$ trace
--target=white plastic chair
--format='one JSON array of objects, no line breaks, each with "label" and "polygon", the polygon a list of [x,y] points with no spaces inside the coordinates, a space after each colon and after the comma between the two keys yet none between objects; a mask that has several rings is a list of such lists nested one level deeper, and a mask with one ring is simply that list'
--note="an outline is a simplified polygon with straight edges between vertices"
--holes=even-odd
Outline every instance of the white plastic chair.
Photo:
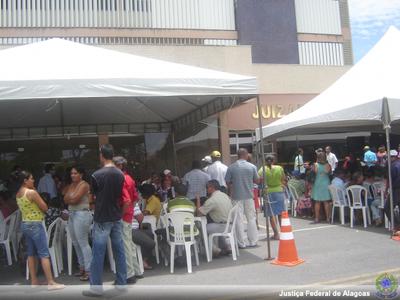
[{"label": "white plastic chair", "polygon": [[140,246],[136,244],[135,243],[136,247],[136,252],[139,266],[141,274],[145,273],[144,272],[144,267],[142,254],[141,250],[141,246]]},{"label": "white plastic chair", "polygon": [[150,224],[152,233],[153,233],[153,237],[155,244],[155,248],[154,248],[156,259],[157,264],[160,264],[159,248],[158,244],[158,240],[157,235],[155,232],[155,231],[157,228],[157,219],[155,216],[151,215],[145,215],[143,219],[142,224],[147,223],[145,224]]},{"label": "white plastic chair", "polygon": [[291,208],[292,216],[296,217],[297,215],[297,210],[296,210],[299,197],[296,190],[292,185],[288,184],[288,190],[292,200],[291,204]]},{"label": "white plastic chair", "polygon": [[333,223],[334,217],[335,208],[339,208],[341,225],[342,224],[343,226],[345,224],[344,215],[344,208],[349,206],[348,205],[348,204],[343,190],[340,189],[333,185],[329,185],[328,188],[331,195],[333,204],[331,218],[331,223]]},{"label": "white plastic chair", "polygon": [[15,261],[17,261],[18,260],[17,255],[19,247],[19,244],[22,237],[22,233],[20,229],[22,218],[20,210],[18,209],[12,214],[16,214],[14,221],[13,228],[13,229],[10,234],[10,240],[13,251]]},{"label": "white plastic chair", "polygon": [[[385,198],[384,193],[385,189],[384,182],[376,182],[372,184],[372,187],[374,199],[380,199],[381,202],[379,208],[383,210],[384,210],[385,204]],[[385,228],[389,228],[389,220],[384,212],[383,213],[383,214],[385,222]]]},{"label": "white plastic chair", "polygon": [[347,198],[349,203],[350,213],[350,226],[353,227],[354,211],[354,210],[359,209],[363,210],[362,211],[364,227],[366,228],[367,226],[367,221],[370,225],[371,223],[368,207],[367,204],[367,189],[364,187],[360,185],[351,185],[353,186],[349,186],[346,190]]},{"label": "white plastic chair", "polygon": [[[285,210],[289,210],[287,209],[289,208],[291,204],[290,200],[291,196],[290,192],[287,186],[284,186],[283,191],[285,200],[284,202],[285,206]],[[292,213],[293,215],[293,212]]]},{"label": "white plastic chair", "polygon": [[237,220],[238,215],[237,211],[238,209],[236,204],[230,211],[229,214],[225,229],[222,233],[214,233],[210,235],[209,236],[209,245],[210,261],[212,261],[213,245],[213,239],[219,237],[225,237],[229,238],[231,248],[232,252],[232,256],[233,260],[237,260],[237,256],[239,256],[239,250],[235,233],[235,228]]},{"label": "white plastic chair", "polygon": [[[188,273],[192,273],[191,252],[191,247],[193,244],[194,248],[196,261],[196,265],[199,265],[198,251],[196,242],[194,234],[194,226],[195,228],[194,218],[193,214],[182,212],[174,212],[167,214],[168,225],[166,229],[167,241],[171,248],[170,259],[170,272],[174,274],[174,269],[175,247],[181,245],[185,247]],[[186,231],[186,236],[184,229],[189,227],[189,231]],[[173,234],[169,232],[170,228],[173,228]]]},{"label": "white plastic chair", "polygon": [[6,218],[4,219],[3,224],[0,229],[0,244],[3,244],[5,248],[7,259],[8,265],[12,265],[11,247],[11,237],[12,233],[14,230],[15,221],[17,217],[17,212],[14,212]]},{"label": "white plastic chair", "polygon": [[[58,242],[60,231],[60,226],[62,221],[61,218],[58,218],[50,224],[46,232],[46,235],[50,257],[51,265],[52,265],[53,273],[55,278],[59,276],[58,264],[57,257],[59,255],[58,250]],[[26,262],[26,279],[29,280],[29,276],[28,259]],[[51,233],[53,232],[53,236],[50,244]],[[44,222],[42,222],[42,223],[45,229],[46,228]]]}]

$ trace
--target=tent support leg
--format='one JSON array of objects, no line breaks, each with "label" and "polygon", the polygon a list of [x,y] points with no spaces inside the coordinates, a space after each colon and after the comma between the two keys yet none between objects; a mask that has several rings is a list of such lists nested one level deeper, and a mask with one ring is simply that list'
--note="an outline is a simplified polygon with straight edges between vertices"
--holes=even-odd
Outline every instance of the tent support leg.
[{"label": "tent support leg", "polygon": [[179,177],[177,165],[177,155],[176,151],[175,134],[175,130],[174,126],[172,126],[171,137],[172,141],[173,155],[173,159],[174,175]]},{"label": "tent support leg", "polygon": [[[265,163],[264,146],[264,142],[262,128],[262,119],[261,108],[260,99],[258,95],[256,99],[257,99],[258,117],[259,127],[260,137],[261,159],[262,166],[263,172],[261,187],[261,198],[264,199],[265,189]],[[267,249],[267,255],[266,260],[272,260],[271,253],[270,239],[269,232],[269,222],[267,214],[265,214],[266,216],[266,227]],[[267,203],[268,208],[269,207],[269,203]]]},{"label": "tent support leg", "polygon": [[[388,167],[388,171],[389,191],[390,211],[390,227],[389,229],[393,230],[394,228],[394,216],[393,197],[392,181],[391,174],[391,163],[390,158],[389,156]],[[390,126],[386,124],[385,128],[386,140],[387,152],[389,152],[391,148],[390,141]]]}]

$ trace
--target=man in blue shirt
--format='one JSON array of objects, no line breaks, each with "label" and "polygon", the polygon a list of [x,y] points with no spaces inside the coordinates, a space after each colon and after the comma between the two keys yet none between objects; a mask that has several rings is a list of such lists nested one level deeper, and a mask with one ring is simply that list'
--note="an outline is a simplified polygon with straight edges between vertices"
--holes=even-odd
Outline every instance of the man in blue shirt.
[{"label": "man in blue shirt", "polygon": [[[254,183],[259,183],[259,178],[257,172],[256,167],[247,161],[249,155],[246,149],[240,148],[238,152],[238,160],[229,166],[226,173],[225,180],[228,185],[229,192],[234,204],[238,205],[239,220],[242,220],[244,214],[246,216],[248,227],[247,225],[248,246],[253,247],[257,245],[258,237],[258,232],[256,222],[256,212],[253,197],[253,193]],[[239,247],[242,248],[246,247],[245,240],[245,234],[242,222],[239,221],[236,228]]]},{"label": "man in blue shirt", "polygon": [[377,157],[375,153],[371,151],[369,146],[365,146],[363,150],[364,150],[364,156],[363,160],[367,168],[369,169],[373,167],[377,164]]}]

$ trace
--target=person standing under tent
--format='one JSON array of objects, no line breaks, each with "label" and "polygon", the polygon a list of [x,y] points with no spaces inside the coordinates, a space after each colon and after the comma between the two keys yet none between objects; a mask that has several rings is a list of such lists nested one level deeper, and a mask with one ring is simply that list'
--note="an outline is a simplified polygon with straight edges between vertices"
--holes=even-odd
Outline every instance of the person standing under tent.
[{"label": "person standing under tent", "polygon": [[[258,232],[256,222],[256,212],[253,197],[253,184],[259,182],[259,178],[257,172],[256,167],[247,161],[248,157],[248,151],[241,147],[238,151],[238,160],[228,167],[225,179],[228,186],[229,193],[234,203],[238,205],[239,220],[242,220],[244,214],[246,216],[248,227],[247,225],[248,245],[250,247],[254,247],[257,245],[258,237]],[[244,248],[246,247],[243,223],[239,221],[236,228],[239,247]]]},{"label": "person standing under tent", "polygon": [[90,274],[90,267],[92,256],[92,250],[89,244],[90,229],[93,219],[90,209],[90,186],[83,178],[85,171],[82,167],[74,166],[70,170],[71,183],[65,191],[64,200],[65,204],[68,204],[69,215],[68,228],[75,251],[77,255],[80,269],[79,275],[81,281],[85,281],[89,280]]},{"label": "person standing under tent", "polygon": [[102,278],[104,263],[104,258],[107,246],[108,239],[111,238],[112,248],[115,261],[116,271],[116,289],[123,289],[126,284],[127,274],[126,260],[123,242],[123,236],[122,213],[120,202],[125,177],[121,170],[115,167],[112,161],[114,154],[113,146],[109,144],[105,144],[100,147],[100,161],[103,167],[92,174],[92,188],[95,199],[95,204],[93,234],[92,258],[90,270],[90,289],[83,291],[83,296],[99,297],[103,295],[103,282]]},{"label": "person standing under tent", "polygon": [[314,173],[316,174],[314,183],[312,189],[312,193],[311,197],[315,202],[314,212],[315,214],[315,219],[314,223],[320,223],[320,211],[321,203],[323,203],[324,208],[327,222],[329,223],[331,204],[331,196],[328,187],[330,184],[330,180],[331,168],[326,158],[326,153],[322,151],[317,153],[317,162],[313,165]]},{"label": "person standing under tent", "polygon": [[338,160],[335,154],[331,152],[331,146],[326,146],[325,151],[327,159],[328,162],[331,168],[331,173],[333,173],[337,167],[338,165]]},{"label": "person standing under tent", "polygon": [[[282,167],[278,165],[274,165],[274,158],[272,155],[268,155],[265,160],[266,162],[265,168],[261,167],[258,172],[258,176],[261,178],[265,177],[265,182],[264,182],[266,190],[265,195],[266,198],[265,201],[264,213],[266,217],[269,217],[271,226],[274,232],[273,239],[279,240],[279,234],[275,220],[275,216],[278,216],[279,224],[281,220],[281,214],[285,209],[285,199],[284,195],[283,188],[286,182],[286,177],[284,171]],[[265,174],[262,173],[265,169]]]},{"label": "person standing under tent", "polygon": [[138,260],[136,247],[132,239],[132,225],[134,210],[134,206],[138,199],[138,196],[136,188],[135,182],[126,170],[127,166],[127,160],[121,156],[117,156],[113,158],[114,165],[123,172],[124,176],[124,181],[121,198],[123,234],[123,242],[126,260],[127,276],[126,284],[132,284],[136,283],[136,279],[135,275],[141,275],[141,273],[135,274],[135,264]]},{"label": "person standing under tent", "polygon": [[294,170],[296,170],[300,172],[301,174],[305,174],[306,170],[304,166],[303,155],[303,150],[304,149],[300,148],[297,150],[297,154],[294,161]]},{"label": "person standing under tent", "polygon": [[227,185],[225,179],[226,174],[228,167],[224,164],[221,161],[221,154],[220,152],[215,150],[210,155],[212,160],[212,164],[207,168],[207,172],[212,180],[213,179],[217,180],[219,182],[221,189],[221,191],[226,193],[227,189]]},{"label": "person standing under tent", "polygon": [[195,205],[196,199],[196,195],[199,195],[202,203],[206,200],[207,193],[206,188],[206,183],[210,180],[210,176],[206,173],[201,170],[201,166],[200,161],[196,160],[192,162],[192,170],[184,175],[182,182],[187,186],[187,198],[191,200]]},{"label": "person standing under tent", "polygon": [[37,189],[39,194],[40,193],[48,193],[50,198],[50,199],[54,198],[58,196],[56,185],[53,176],[55,173],[55,168],[54,164],[49,163],[51,164],[46,164],[45,169],[45,174],[40,178],[39,183]]},{"label": "person standing under tent", "polygon": [[26,242],[28,259],[27,260],[32,286],[40,285],[37,276],[37,257],[40,258],[41,265],[47,280],[48,290],[53,290],[66,288],[63,284],[59,284],[55,282],[51,271],[50,257],[45,229],[42,223],[44,218],[44,213],[49,209],[34,187],[34,179],[31,173],[23,170],[18,173],[18,181],[20,182],[21,186],[16,195],[16,200],[22,215],[22,221],[21,228]]}]

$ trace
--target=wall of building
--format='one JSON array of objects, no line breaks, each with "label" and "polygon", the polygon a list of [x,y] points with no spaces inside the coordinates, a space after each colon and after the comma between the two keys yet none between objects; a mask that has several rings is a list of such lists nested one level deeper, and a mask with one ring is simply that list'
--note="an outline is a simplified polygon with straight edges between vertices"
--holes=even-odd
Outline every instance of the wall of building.
[{"label": "wall of building", "polygon": [[299,64],[299,59],[297,45],[297,35],[295,9],[293,0],[238,0],[236,10],[236,21],[239,40],[237,41],[242,45],[252,45],[252,59],[253,63],[272,63]]}]

